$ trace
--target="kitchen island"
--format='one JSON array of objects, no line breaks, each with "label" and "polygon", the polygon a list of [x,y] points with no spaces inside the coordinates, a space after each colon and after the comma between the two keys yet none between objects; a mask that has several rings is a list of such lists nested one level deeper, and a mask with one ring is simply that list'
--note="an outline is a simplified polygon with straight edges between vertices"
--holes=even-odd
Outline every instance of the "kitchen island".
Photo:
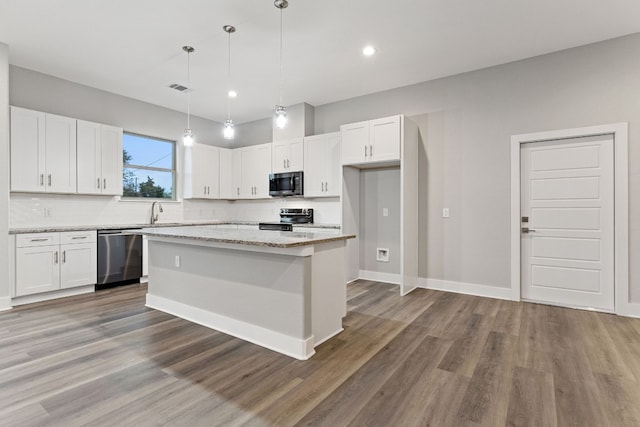
[{"label": "kitchen island", "polygon": [[356,236],[337,233],[316,233],[228,229],[212,226],[188,226],[184,227],[149,228],[139,231],[148,238],[149,280],[146,305],[302,360],[307,359],[315,353],[316,346],[342,331],[342,319],[346,314],[345,241]]}]

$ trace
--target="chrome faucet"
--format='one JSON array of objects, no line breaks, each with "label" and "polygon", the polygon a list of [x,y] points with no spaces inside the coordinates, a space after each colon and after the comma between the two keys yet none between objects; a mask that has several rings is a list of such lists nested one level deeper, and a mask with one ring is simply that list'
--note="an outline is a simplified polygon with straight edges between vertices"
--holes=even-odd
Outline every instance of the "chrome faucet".
[{"label": "chrome faucet", "polygon": [[[155,224],[158,220],[159,213],[163,213],[163,208],[161,203],[157,201],[154,201],[151,206],[151,213],[150,222],[151,224]],[[155,212],[155,208],[156,204],[158,207],[158,212]]]}]

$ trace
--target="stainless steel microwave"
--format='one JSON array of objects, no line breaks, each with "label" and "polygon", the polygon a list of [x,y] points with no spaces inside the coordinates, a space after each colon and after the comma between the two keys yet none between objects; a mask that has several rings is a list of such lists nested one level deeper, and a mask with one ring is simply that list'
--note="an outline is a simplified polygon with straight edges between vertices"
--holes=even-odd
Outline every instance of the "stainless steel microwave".
[{"label": "stainless steel microwave", "polygon": [[303,174],[302,170],[297,172],[292,172],[269,174],[269,195],[275,197],[303,196]]}]

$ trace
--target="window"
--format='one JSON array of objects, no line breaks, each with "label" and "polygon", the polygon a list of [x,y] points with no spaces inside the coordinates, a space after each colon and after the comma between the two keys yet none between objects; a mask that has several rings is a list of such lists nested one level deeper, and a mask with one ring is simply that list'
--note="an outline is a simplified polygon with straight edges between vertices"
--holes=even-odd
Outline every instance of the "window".
[{"label": "window", "polygon": [[166,140],[124,132],[123,137],[123,197],[146,198],[175,199],[175,141]]}]

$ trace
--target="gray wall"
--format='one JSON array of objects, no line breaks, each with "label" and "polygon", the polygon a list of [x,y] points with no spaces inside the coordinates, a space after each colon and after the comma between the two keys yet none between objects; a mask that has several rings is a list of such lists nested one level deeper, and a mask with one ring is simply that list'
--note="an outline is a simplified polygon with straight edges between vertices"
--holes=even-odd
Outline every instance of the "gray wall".
[{"label": "gray wall", "polygon": [[[503,287],[510,287],[510,245],[509,240],[510,188],[510,137],[515,134],[623,122],[629,122],[630,263],[630,278],[632,301],[640,302],[640,263],[633,261],[640,258],[640,223],[632,220],[640,214],[640,93],[640,33],[629,36],[446,78],[316,107],[315,133],[337,131],[340,124],[404,113],[421,124],[422,152],[420,158],[420,276],[432,278]],[[451,218],[441,219],[442,207],[450,208]]]},{"label": "gray wall", "polygon": [[6,44],[0,43],[0,264],[0,309],[7,308],[9,302],[8,298],[10,293],[9,280],[8,224],[9,224],[9,49]]},{"label": "gray wall", "polygon": [[[140,101],[57,78],[52,76],[15,66],[10,66],[10,101],[11,105],[32,109],[65,116],[122,127],[126,131],[178,141],[182,141],[182,135],[187,123],[186,114]],[[222,138],[222,124],[191,116],[191,126],[197,141],[224,147],[228,142]]]},{"label": "gray wall", "polygon": [[[400,275],[400,190],[400,168],[387,168],[385,169],[377,169],[361,170],[360,175],[360,229],[359,233],[360,253],[360,270]],[[384,248],[389,250],[389,262],[377,261],[377,248]],[[388,209],[388,216],[383,216],[384,208]]]}]

